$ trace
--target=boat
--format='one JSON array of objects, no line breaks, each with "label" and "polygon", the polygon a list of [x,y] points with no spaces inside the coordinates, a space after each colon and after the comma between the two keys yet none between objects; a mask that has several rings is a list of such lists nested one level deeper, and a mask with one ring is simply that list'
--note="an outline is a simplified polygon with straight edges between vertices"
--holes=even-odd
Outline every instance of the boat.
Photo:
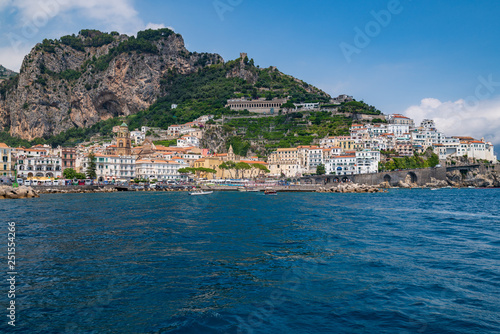
[{"label": "boat", "polygon": [[277,192],[275,190],[271,189],[267,189],[264,191],[264,195],[277,195]]},{"label": "boat", "polygon": [[204,195],[208,195],[213,193],[213,191],[196,191],[192,192],[189,192],[189,195],[194,196]]},{"label": "boat", "polygon": [[429,189],[434,191],[435,190],[439,190],[439,188],[433,188]]}]

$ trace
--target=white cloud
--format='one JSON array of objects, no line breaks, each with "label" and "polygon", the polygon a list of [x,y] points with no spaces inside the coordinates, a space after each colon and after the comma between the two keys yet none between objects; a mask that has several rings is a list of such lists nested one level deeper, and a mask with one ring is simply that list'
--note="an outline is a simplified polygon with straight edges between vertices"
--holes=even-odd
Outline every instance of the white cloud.
[{"label": "white cloud", "polygon": [[160,24],[152,23],[151,22],[146,25],[145,29],[152,29],[156,30],[157,29],[168,28],[172,30],[174,29],[170,27],[165,27],[165,25],[164,24]]},{"label": "white cloud", "polygon": [[[0,48],[0,64],[7,66],[14,70],[19,70],[23,58],[30,49],[44,38],[49,37],[46,27],[49,23],[56,23],[56,30],[64,30],[64,34],[76,33],[78,31],[65,31],[64,27],[71,22],[86,22],[80,29],[98,27],[107,31],[116,31],[130,35],[136,34],[138,30],[164,28],[165,24],[151,23],[145,24],[133,4],[134,0],[87,0],[83,1],[65,0],[46,0],[42,1],[36,0],[0,0],[0,10],[9,11],[12,22],[7,30],[2,31],[4,46],[10,43],[11,47]],[[51,38],[56,37],[52,24],[50,34]],[[10,36],[14,36],[14,42]]]},{"label": "white cloud", "polygon": [[7,47],[0,47],[0,64],[9,69],[18,72],[23,60],[26,55],[30,52],[31,48],[27,46],[23,46],[19,48]]},{"label": "white cloud", "polygon": [[87,0],[83,1],[61,0],[47,0],[43,1],[35,0],[17,0],[14,2],[9,2],[5,4],[18,12],[18,26],[34,25],[39,28],[46,25],[49,21],[62,14],[71,14],[75,19],[84,18],[87,20],[96,20],[99,24],[107,26],[111,30],[119,30],[125,33],[132,33],[145,26],[140,19],[138,13],[135,9],[131,0]]},{"label": "white cloud", "polygon": [[438,129],[449,136],[471,136],[478,139],[483,138],[494,143],[495,145],[500,146],[500,98],[479,101],[473,104],[461,99],[454,102],[449,101],[443,102],[434,98],[426,98],[421,101],[420,105],[410,106],[403,114],[414,119],[418,125],[422,119],[434,119]]}]

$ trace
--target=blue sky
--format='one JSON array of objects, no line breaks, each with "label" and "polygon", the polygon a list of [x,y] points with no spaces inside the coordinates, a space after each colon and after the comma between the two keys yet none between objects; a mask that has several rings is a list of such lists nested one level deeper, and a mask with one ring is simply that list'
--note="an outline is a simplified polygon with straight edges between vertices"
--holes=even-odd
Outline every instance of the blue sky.
[{"label": "blue sky", "polygon": [[433,117],[448,135],[468,134],[489,139],[500,144],[500,75],[498,34],[500,30],[500,1],[413,1],[407,0],[369,1],[214,0],[170,0],[166,1],[98,0],[77,1],[63,0],[0,0],[0,64],[18,70],[23,57],[35,44],[45,38],[56,38],[66,34],[76,33],[82,28],[94,28],[106,31],[116,30],[130,34],[147,27],[169,26],[182,35],[190,51],[219,53],[226,60],[238,58],[240,52],[247,52],[261,67],[276,66],[285,73],[295,76],[324,90],[332,96],[345,93],[376,106],[385,113],[405,113],[419,120],[425,117]]}]

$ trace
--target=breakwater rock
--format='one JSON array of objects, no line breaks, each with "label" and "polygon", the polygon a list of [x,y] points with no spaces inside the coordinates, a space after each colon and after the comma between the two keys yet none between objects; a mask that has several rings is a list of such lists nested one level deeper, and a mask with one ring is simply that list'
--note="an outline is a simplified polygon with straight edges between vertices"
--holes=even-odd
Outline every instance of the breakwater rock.
[{"label": "breakwater rock", "polygon": [[99,188],[90,187],[86,188],[83,187],[79,188],[56,188],[58,187],[51,188],[47,188],[43,187],[45,188],[39,189],[39,194],[59,194],[80,193],[108,193],[115,192],[118,190],[112,187],[104,188],[105,187]]},{"label": "breakwater rock", "polygon": [[320,187],[317,191],[317,192],[324,193],[372,193],[382,192],[386,191],[382,189],[378,186],[374,186],[355,184],[340,184],[340,185],[329,188]]},{"label": "breakwater rock", "polygon": [[39,197],[39,195],[37,191],[30,187],[22,186],[16,188],[9,186],[0,186],[0,199],[17,199],[32,198]]}]

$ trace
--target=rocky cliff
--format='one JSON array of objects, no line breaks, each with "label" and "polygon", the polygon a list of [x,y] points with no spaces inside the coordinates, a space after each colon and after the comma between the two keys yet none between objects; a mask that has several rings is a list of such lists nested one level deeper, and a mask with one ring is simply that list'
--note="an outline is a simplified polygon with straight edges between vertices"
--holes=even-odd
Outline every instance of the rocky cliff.
[{"label": "rocky cliff", "polygon": [[17,75],[17,73],[8,69],[1,65],[0,66],[0,83],[5,80],[16,75]]},{"label": "rocky cliff", "polygon": [[11,135],[27,139],[31,139],[56,134],[73,127],[88,127],[98,122],[112,117],[129,115],[149,107],[163,93],[162,82],[164,75],[170,71],[186,74],[195,72],[202,67],[223,62],[220,55],[191,53],[185,47],[182,36],[168,29],[140,31],[136,37],[89,30],[82,31],[76,36],[65,36],[58,40],[46,40],[36,45],[24,59],[19,75],[4,82],[0,88],[0,130],[9,129]]},{"label": "rocky cliff", "polygon": [[447,178],[450,185],[457,187],[467,187],[471,186],[476,187],[500,187],[500,176],[497,171],[493,171],[485,172],[481,173],[477,171],[469,171],[465,173],[456,170],[451,172],[447,172]]}]

